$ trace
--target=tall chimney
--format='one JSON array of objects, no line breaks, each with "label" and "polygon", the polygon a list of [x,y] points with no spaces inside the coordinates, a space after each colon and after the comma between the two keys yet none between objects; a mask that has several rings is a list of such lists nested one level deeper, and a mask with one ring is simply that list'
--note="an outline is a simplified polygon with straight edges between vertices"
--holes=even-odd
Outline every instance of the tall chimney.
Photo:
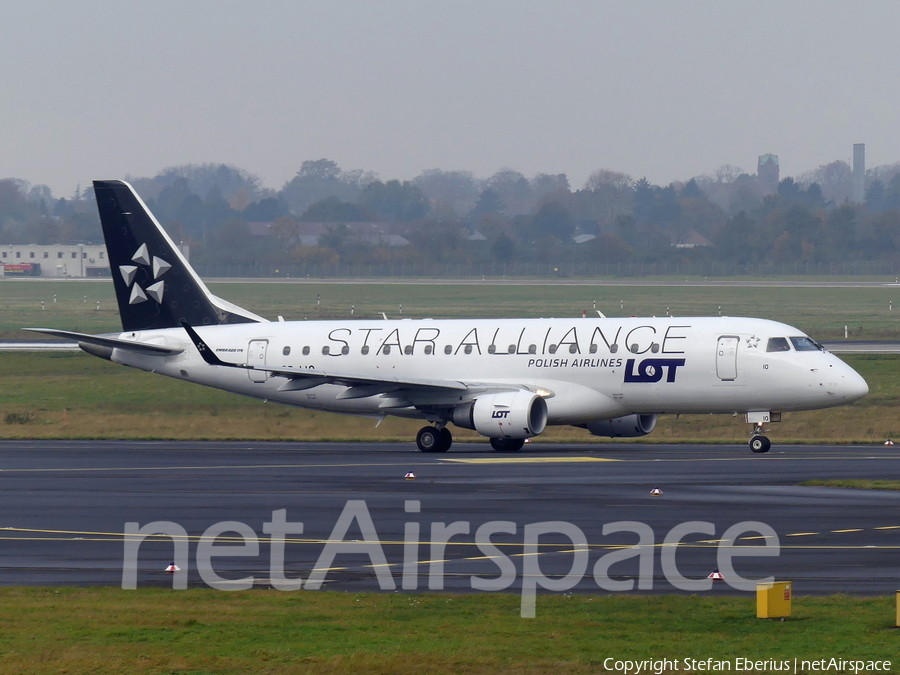
[{"label": "tall chimney", "polygon": [[853,145],[852,191],[852,201],[859,203],[865,201],[865,177],[866,173],[865,164],[865,144],[859,143]]}]

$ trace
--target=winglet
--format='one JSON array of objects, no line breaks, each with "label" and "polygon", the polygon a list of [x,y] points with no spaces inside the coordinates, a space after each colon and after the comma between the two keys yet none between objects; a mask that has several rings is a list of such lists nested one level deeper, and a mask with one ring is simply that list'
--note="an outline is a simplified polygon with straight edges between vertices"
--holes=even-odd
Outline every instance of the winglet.
[{"label": "winglet", "polygon": [[181,324],[187,333],[202,357],[209,365],[240,367],[236,364],[232,364],[226,363],[220,360],[211,349],[188,323],[187,321],[181,320]]}]

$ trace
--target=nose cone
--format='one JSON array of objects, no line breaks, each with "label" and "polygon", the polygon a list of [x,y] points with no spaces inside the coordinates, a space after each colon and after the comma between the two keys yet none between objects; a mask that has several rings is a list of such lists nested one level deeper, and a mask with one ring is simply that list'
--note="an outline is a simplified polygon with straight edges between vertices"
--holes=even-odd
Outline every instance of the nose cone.
[{"label": "nose cone", "polygon": [[837,393],[846,404],[860,399],[869,393],[869,388],[864,378],[849,366],[843,363],[844,367],[839,374],[837,385]]}]

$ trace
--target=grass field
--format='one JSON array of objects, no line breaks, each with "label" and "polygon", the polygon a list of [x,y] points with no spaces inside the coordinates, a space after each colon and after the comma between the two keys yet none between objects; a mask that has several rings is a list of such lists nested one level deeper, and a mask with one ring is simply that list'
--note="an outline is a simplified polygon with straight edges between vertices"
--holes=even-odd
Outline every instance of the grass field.
[{"label": "grass field", "polygon": [[804,486],[823,487],[833,487],[855,489],[883,490],[892,491],[900,491],[900,480],[873,480],[851,479],[835,479],[827,480],[814,479],[799,483]]},{"label": "grass field", "polygon": [[[316,440],[399,440],[411,442],[422,422],[388,417],[377,429],[373,420],[300,409],[241,396],[127,368],[81,353],[0,353],[0,438],[119,438]],[[886,438],[900,438],[900,420],[895,413],[900,405],[900,356],[857,355],[845,359],[867,379],[871,394],[853,405],[827,410],[785,414],[783,423],[771,425],[773,442],[818,442],[882,443]],[[723,415],[662,416],[655,432],[635,442],[745,442],[749,431],[742,418]],[[572,427],[549,427],[534,444],[558,441],[609,442]],[[485,442],[474,432],[453,428],[454,439]]]},{"label": "grass field", "polygon": [[[718,315],[749,316],[785,321],[819,340],[842,339],[846,324],[851,339],[900,339],[900,286],[819,288],[714,286],[684,287],[662,285],[621,287],[587,285],[446,284],[418,284],[413,281],[401,284],[369,283],[339,284],[303,283],[210,283],[211,292],[274,321],[280,314],[287,320],[338,318],[353,318],[380,318],[383,311],[391,318],[534,317],[575,317],[586,311],[593,315],[594,306],[608,316],[714,316]],[[0,279],[0,339],[36,338],[20,329],[37,326],[89,332],[110,332],[121,330],[111,281],[73,281]]]},{"label": "grass field", "polygon": [[[819,339],[840,339],[847,324],[852,339],[900,339],[900,324],[889,307],[896,297],[900,317],[900,288],[894,286],[807,288],[702,287],[565,285],[365,283],[273,283],[238,282],[211,284],[211,291],[270,318],[303,319],[380,317],[382,310],[392,317],[578,316],[596,306],[608,315],[715,315],[719,313],[768,317],[791,323]],[[0,438],[42,437],[101,438],[369,439],[412,439],[420,423],[390,418],[376,429],[370,420],[305,411],[237,396],[126,369],[81,354],[1,354],[0,359]],[[37,337],[19,330],[25,326],[42,326],[90,332],[116,331],[120,328],[111,281],[0,280],[0,339]],[[847,360],[869,380],[871,395],[853,406],[826,411],[790,414],[772,430],[775,442],[812,441],[873,442],[900,435],[900,422],[892,416],[900,400],[900,360],[892,357],[852,357]],[[748,432],[742,420],[724,416],[665,417],[649,440],[674,442],[709,441],[743,442]],[[578,429],[551,428],[535,442],[597,439]],[[474,432],[457,430],[457,440],[476,440]]]},{"label": "grass field", "polygon": [[0,615],[7,617],[0,635],[0,674],[86,673],[221,674],[237,673],[296,674],[429,674],[460,673],[573,674],[605,672],[603,660],[680,659],[679,672],[686,672],[684,658],[728,660],[734,671],[736,657],[758,660],[829,659],[890,660],[895,674],[900,668],[900,631],[894,629],[894,598],[794,598],[792,617],[783,622],[756,619],[754,598],[591,596],[540,596],[537,619],[520,619],[518,596],[503,594],[425,595],[255,591],[230,593],[208,590],[28,589],[0,588]]},{"label": "grass field", "polygon": [[[519,618],[519,597],[505,594],[380,594],[187,591],[0,587],[0,673],[190,673],[194,675],[240,673],[435,673],[603,673],[603,659],[692,658],[737,659],[891,659],[893,672],[900,672],[900,631],[894,630],[894,598],[794,598],[794,616],[784,623],[755,619],[754,598],[590,596],[541,596],[535,621]],[[887,303],[900,300],[896,287],[819,289],[436,285],[227,283],[211,285],[215,293],[270,318],[303,319],[347,317],[401,316],[427,317],[575,316],[596,306],[608,315],[704,315],[726,314],[760,316],[787,321],[819,339],[838,339],[848,324],[853,339],[900,339]],[[388,418],[377,430],[372,421],[270,404],[118,366],[83,354],[0,354],[0,438],[333,439],[399,439],[411,443],[419,422]],[[871,395],[849,407],[790,415],[770,433],[775,443],[832,441],[882,444],[885,438],[900,437],[900,356],[852,356],[845,359],[869,381]],[[110,282],[0,281],[0,338],[35,338],[19,329],[26,325],[96,332],[119,330]],[[748,432],[741,418],[699,415],[662,418],[656,432],[640,442],[745,442]],[[606,442],[575,428],[550,429],[534,443],[568,440]],[[476,440],[475,433],[454,429],[456,440]]]}]

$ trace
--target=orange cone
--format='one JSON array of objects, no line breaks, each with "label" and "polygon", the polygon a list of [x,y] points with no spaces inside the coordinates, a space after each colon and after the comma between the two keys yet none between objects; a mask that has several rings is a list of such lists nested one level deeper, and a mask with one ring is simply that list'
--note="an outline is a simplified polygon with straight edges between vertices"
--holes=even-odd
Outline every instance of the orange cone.
[{"label": "orange cone", "polygon": [[654,487],[650,492],[651,497],[652,496],[660,496],[663,494],[662,490],[658,487]]},{"label": "orange cone", "polygon": [[166,567],[165,572],[168,574],[173,574],[182,570],[173,561],[170,565]]},{"label": "orange cone", "polygon": [[413,480],[417,477],[416,476],[413,472],[410,471],[405,474],[405,479],[408,480]]},{"label": "orange cone", "polygon": [[706,578],[716,580],[721,580],[725,579],[723,577],[717,568]]}]

